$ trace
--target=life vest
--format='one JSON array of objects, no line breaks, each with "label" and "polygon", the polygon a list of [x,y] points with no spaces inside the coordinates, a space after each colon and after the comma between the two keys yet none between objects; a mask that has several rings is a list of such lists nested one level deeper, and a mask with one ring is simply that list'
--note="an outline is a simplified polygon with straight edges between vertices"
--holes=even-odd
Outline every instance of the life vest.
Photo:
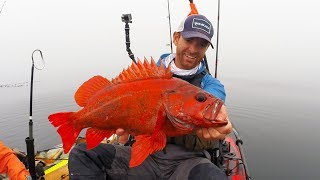
[{"label": "life vest", "polygon": [[11,180],[21,180],[28,179],[26,178],[30,175],[28,171],[25,167],[23,163],[19,160],[15,154],[11,149],[7,147],[0,141],[0,174],[2,174],[4,173],[8,175]]}]

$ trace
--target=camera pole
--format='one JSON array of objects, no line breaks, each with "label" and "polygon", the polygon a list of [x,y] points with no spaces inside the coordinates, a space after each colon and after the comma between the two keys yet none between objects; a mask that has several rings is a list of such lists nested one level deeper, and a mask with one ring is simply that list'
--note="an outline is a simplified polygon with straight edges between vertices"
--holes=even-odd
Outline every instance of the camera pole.
[{"label": "camera pole", "polygon": [[129,29],[130,31],[129,23],[132,23],[132,18],[131,14],[123,14],[122,17],[121,16],[123,22],[125,22],[125,33],[126,47],[126,51],[127,51],[129,56],[132,60],[135,64],[136,62],[134,56],[134,55],[131,50],[130,47],[130,42]]},{"label": "camera pole", "polygon": [[[125,28],[126,50],[127,51],[129,56],[135,64],[137,64],[136,59],[135,61],[134,55],[131,50],[130,47],[130,39],[129,32],[130,28],[129,27],[129,23],[132,23],[132,18],[131,14],[123,14],[121,18],[123,23],[124,21],[125,23]],[[128,141],[123,145],[126,146],[130,146],[132,145],[134,141],[134,137],[133,136],[129,134]],[[119,141],[119,137],[117,134],[116,138],[117,144]]]}]

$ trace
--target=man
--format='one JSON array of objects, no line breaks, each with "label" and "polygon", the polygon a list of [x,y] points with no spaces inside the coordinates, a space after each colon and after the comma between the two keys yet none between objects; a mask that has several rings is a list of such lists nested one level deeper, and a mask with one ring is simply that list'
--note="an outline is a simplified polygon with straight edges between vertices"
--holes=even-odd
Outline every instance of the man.
[{"label": "man", "polygon": [[[71,179],[148,179],[227,179],[226,175],[210,161],[210,154],[205,150],[215,147],[217,140],[222,139],[232,130],[230,121],[226,126],[215,128],[201,128],[196,130],[194,134],[171,138],[168,138],[168,143],[164,151],[159,151],[152,154],[139,166],[132,168],[128,167],[131,154],[131,147],[107,144],[102,144],[91,150],[86,150],[86,144],[80,144],[74,147],[71,152],[69,158],[69,170]],[[197,86],[202,88],[220,99],[225,100],[225,94],[223,85],[220,82],[205,71],[205,65],[203,59],[206,51],[211,44],[211,39],[213,35],[213,28],[211,23],[205,16],[199,15],[191,15],[184,20],[173,36],[173,41],[176,47],[176,54],[168,54],[162,55],[158,63],[163,62],[166,67],[170,66],[174,76],[185,80]],[[216,118],[223,120],[228,119],[225,106],[224,105]],[[117,134],[122,135],[122,139],[128,139],[123,129],[118,129]]]}]

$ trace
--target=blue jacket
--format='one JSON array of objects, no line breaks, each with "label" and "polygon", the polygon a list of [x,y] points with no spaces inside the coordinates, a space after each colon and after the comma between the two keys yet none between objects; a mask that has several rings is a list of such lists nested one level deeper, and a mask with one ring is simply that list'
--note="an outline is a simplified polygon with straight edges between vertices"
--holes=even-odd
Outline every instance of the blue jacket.
[{"label": "blue jacket", "polygon": [[[220,82],[220,81],[215,78],[210,74],[207,72],[205,72],[205,74],[202,79],[201,84],[201,88],[210,93],[216,97],[224,101],[225,101],[226,97],[226,95],[224,87]],[[162,62],[166,67],[165,63],[164,63],[167,58],[170,58],[169,54],[165,54],[161,55],[159,60],[156,65],[160,65],[161,60]],[[203,73],[205,70],[205,62],[203,61],[202,60],[200,69],[197,72],[197,74]]]}]

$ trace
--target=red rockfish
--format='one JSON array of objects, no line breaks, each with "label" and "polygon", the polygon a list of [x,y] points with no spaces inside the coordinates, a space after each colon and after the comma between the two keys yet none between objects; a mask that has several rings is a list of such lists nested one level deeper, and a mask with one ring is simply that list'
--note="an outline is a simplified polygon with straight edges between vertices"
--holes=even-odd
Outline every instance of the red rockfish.
[{"label": "red rockfish", "polygon": [[142,64],[139,60],[137,64],[133,63],[128,69],[122,71],[120,75],[111,81],[101,76],[95,76],[82,84],[75,94],[75,100],[77,104],[83,108],[76,112],[62,112],[53,114],[48,117],[53,126],[57,127],[63,143],[64,152],[67,153],[72,147],[82,129],[87,128],[86,134],[87,148],[91,149],[97,146],[104,138],[108,138],[115,133],[116,129],[121,128],[135,136],[136,141],[132,146],[132,151],[130,163],[130,167],[138,166],[152,153],[163,149],[166,144],[166,137],[178,136],[185,134],[192,133],[195,128],[206,127],[215,127],[228,124],[226,120],[220,121],[215,118],[224,102],[219,99],[199,88],[183,80],[173,77],[170,68],[165,68],[162,63],[158,68],[153,59],[150,64],[146,59]]}]

